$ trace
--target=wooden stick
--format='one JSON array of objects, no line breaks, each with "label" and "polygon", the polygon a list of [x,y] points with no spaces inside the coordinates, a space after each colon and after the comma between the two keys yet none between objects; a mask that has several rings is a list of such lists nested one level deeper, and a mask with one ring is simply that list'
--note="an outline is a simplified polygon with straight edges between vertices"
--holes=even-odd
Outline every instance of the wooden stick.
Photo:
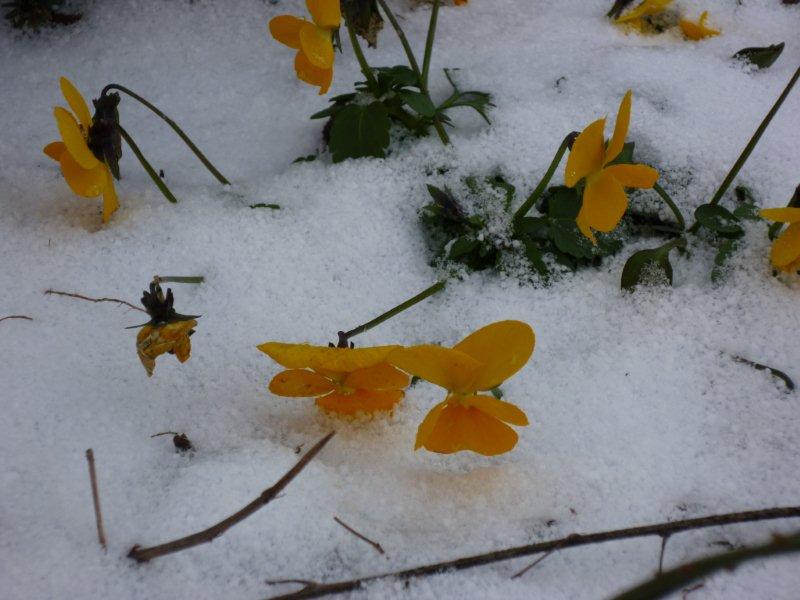
[{"label": "wooden stick", "polygon": [[80,299],[96,303],[103,302],[113,302],[121,305],[125,305],[141,312],[145,312],[147,311],[126,301],[121,299],[105,297],[101,298],[94,298],[75,293],[70,293],[49,289],[44,292],[45,295],[56,295]]},{"label": "wooden stick", "polygon": [[99,543],[104,550],[107,548],[106,538],[103,523],[96,473],[93,451],[91,448],[86,450],[86,458],[88,463],[95,518]]},{"label": "wooden stick", "polygon": [[334,521],[336,522],[349,532],[358,538],[362,540],[372,546],[376,551],[382,555],[385,554],[384,550],[380,544],[368,538],[351,527],[338,518],[339,517],[334,516]]},{"label": "wooden stick", "polygon": [[335,434],[333,430],[318,442],[282,477],[271,487],[263,491],[258,497],[243,508],[220,522],[204,530],[166,543],[151,547],[143,548],[137,545],[132,548],[128,556],[141,563],[169,554],[181,551],[204,543],[208,543],[248,517],[270,502],[293,480],[322,449]]},{"label": "wooden stick", "polygon": [[656,535],[662,536],[695,529],[739,523],[800,517],[800,506],[790,506],[723,514],[608,531],[585,534],[571,534],[563,538],[514,547],[393,572],[319,585],[292,593],[272,597],[272,600],[294,600],[302,598],[314,598],[356,590],[361,588],[364,583],[387,578],[407,579],[437,574],[451,570],[461,570],[511,559],[549,551],[553,549],[573,547],[618,540]]}]

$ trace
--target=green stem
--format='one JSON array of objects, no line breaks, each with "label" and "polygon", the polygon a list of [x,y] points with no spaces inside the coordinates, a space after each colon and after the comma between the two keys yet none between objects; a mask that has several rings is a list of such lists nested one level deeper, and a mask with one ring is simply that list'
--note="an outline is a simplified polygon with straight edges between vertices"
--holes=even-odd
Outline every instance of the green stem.
[{"label": "green stem", "polygon": [[340,342],[343,337],[345,341],[350,338],[365,332],[393,317],[443,289],[447,281],[441,280],[432,285],[422,292],[375,318],[347,332],[339,332]]},{"label": "green stem", "polygon": [[117,127],[121,136],[129,146],[134,154],[158,188],[169,202],[178,203],[175,197],[144,156],[135,142],[123,127],[118,124]]},{"label": "green stem", "polygon": [[685,220],[681,212],[668,193],[656,182],[653,187],[654,191],[658,194],[671,210],[677,221],[682,231],[685,230],[686,226]]},{"label": "green stem", "polygon": [[118,84],[109,84],[101,91],[101,97],[111,90],[118,90],[137,100],[167,123],[186,144],[204,165],[214,176],[219,182],[226,185],[230,185],[230,183],[214,166],[176,123],[151,103],[142,97],[130,90]]},{"label": "green stem", "polygon": [[432,11],[427,34],[424,57],[423,60],[422,77],[421,77],[423,85],[427,86],[429,71],[433,48],[433,44],[435,37],[438,15],[440,4],[440,0],[434,0],[433,2]]},{"label": "green stem", "polygon": [[156,275],[153,279],[158,283],[178,283],[195,284],[199,284],[204,282],[204,276],[160,276]]},{"label": "green stem", "polygon": [[355,55],[362,71],[367,81],[367,85],[376,97],[379,93],[379,87],[371,68],[367,62],[359,42],[349,20],[346,20],[346,26],[348,31],[348,35]]},{"label": "green stem", "polygon": [[514,214],[513,219],[515,222],[524,217],[540,197],[547,187],[563,157],[573,137],[571,133],[565,137],[558,149],[548,169],[540,182],[530,195]]}]

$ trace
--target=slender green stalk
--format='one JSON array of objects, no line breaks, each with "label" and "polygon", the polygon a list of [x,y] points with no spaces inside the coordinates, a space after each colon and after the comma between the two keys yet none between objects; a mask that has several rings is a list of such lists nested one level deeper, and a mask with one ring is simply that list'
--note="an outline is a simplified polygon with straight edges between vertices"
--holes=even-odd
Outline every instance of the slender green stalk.
[{"label": "slender green stalk", "polygon": [[118,90],[137,100],[167,123],[186,144],[190,149],[219,182],[226,185],[230,185],[230,183],[214,166],[176,123],[151,103],[142,97],[130,90],[118,84],[109,84],[101,91],[101,97],[111,90]]},{"label": "slender green stalk", "polygon": [[516,222],[525,216],[546,189],[563,157],[573,137],[572,132],[564,138],[558,149],[548,169],[540,182],[530,195],[514,214],[513,219]]},{"label": "slender green stalk", "polygon": [[365,77],[369,88],[376,97],[379,92],[378,84],[373,73],[371,68],[368,64],[354,30],[348,20],[346,20],[346,26],[348,31],[348,35],[355,55],[360,66],[361,70]]},{"label": "slender green stalk", "polygon": [[443,289],[447,281],[441,280],[432,285],[425,290],[377,317],[347,332],[340,333],[340,338],[348,339],[365,332],[393,317]]},{"label": "slender green stalk", "polygon": [[686,226],[685,220],[681,212],[670,196],[668,194],[658,183],[654,183],[653,189],[662,199],[670,209],[675,217],[682,231],[685,230]]},{"label": "slender green stalk", "polygon": [[137,145],[128,133],[121,125],[116,125],[119,131],[121,136],[129,146],[134,154],[158,188],[167,199],[169,201],[173,203],[178,203],[175,197],[144,156]]},{"label": "slender green stalk", "polygon": [[156,275],[153,280],[159,283],[178,283],[195,284],[199,284],[204,282],[204,276],[160,276]]},{"label": "slender green stalk", "polygon": [[424,57],[423,60],[422,75],[421,77],[423,85],[427,86],[429,71],[433,48],[440,4],[440,0],[434,0],[433,2],[432,11],[427,34]]}]

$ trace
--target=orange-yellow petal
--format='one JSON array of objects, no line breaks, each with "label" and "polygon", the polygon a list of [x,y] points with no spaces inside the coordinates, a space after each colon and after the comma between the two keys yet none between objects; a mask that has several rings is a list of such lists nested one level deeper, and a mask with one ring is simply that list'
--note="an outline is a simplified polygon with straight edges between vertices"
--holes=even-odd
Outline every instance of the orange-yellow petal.
[{"label": "orange-yellow petal", "polygon": [[598,174],[588,179],[583,196],[583,202],[577,220],[596,230],[604,232],[610,232],[616,227],[626,211],[628,202],[623,186],[605,169]]},{"label": "orange-yellow petal", "polygon": [[705,24],[709,13],[705,10],[701,15],[697,23],[695,23],[687,19],[681,19],[679,24],[684,35],[689,39],[695,41],[699,41],[705,38],[720,35],[720,30],[716,30],[708,27]]},{"label": "orange-yellow petal", "polygon": [[418,427],[414,449],[416,450],[424,445],[427,441],[434,429],[442,412],[448,404],[447,400],[446,400],[433,407],[429,412]]},{"label": "orange-yellow petal", "polygon": [[513,404],[497,399],[492,396],[482,395],[477,395],[468,398],[462,401],[465,406],[473,407],[495,418],[510,424],[520,426],[526,426],[530,424],[525,413],[519,408]]},{"label": "orange-yellow petal", "polygon": [[659,175],[657,170],[646,165],[636,164],[620,164],[606,167],[603,171],[613,176],[623,187],[632,188],[640,188],[647,189],[652,188],[658,179]]},{"label": "orange-yellow petal", "polygon": [[773,243],[771,254],[771,260],[773,265],[779,268],[786,268],[800,258],[800,223],[792,223]]},{"label": "orange-yellow petal", "polygon": [[335,29],[340,26],[342,18],[340,4],[340,0],[306,0],[308,10],[314,21],[319,27],[327,29]]},{"label": "orange-yellow petal", "polygon": [[404,397],[404,392],[400,390],[357,390],[353,393],[349,394],[332,393],[316,399],[316,404],[322,409],[340,414],[351,415],[361,412],[390,411]]},{"label": "orange-yellow petal", "polygon": [[312,371],[301,369],[291,369],[281,372],[274,376],[269,385],[269,390],[274,394],[287,397],[314,397],[331,392],[337,387],[328,379]]},{"label": "orange-yellow petal", "polygon": [[101,164],[105,171],[105,178],[106,182],[103,191],[103,208],[102,219],[104,223],[108,222],[113,214],[119,208],[119,204],[112,175],[107,165]]},{"label": "orange-yellow petal", "polygon": [[616,120],[613,134],[605,153],[604,165],[614,160],[622,152],[629,128],[632,98],[632,91],[628,90],[621,101]]},{"label": "orange-yellow petal", "polygon": [[321,69],[312,65],[301,49],[297,54],[295,60],[295,69],[298,79],[320,88],[319,95],[326,94],[332,82],[333,74],[333,68]]},{"label": "orange-yellow petal", "polygon": [[575,140],[568,158],[564,175],[565,183],[568,187],[573,187],[583,178],[600,170],[604,159],[604,135],[605,119],[599,119],[586,127]]},{"label": "orange-yellow petal", "polygon": [[376,390],[400,390],[406,388],[409,383],[409,378],[405,373],[386,363],[356,370],[349,373],[343,382],[346,387],[357,389]]},{"label": "orange-yellow petal", "polygon": [[465,353],[453,349],[432,345],[420,345],[411,347],[398,349],[390,355],[388,362],[409,373],[451,391],[468,393],[475,390],[474,383],[482,366],[480,362]]},{"label": "orange-yellow petal", "polygon": [[79,165],[85,169],[93,169],[101,163],[90,150],[74,116],[65,109],[57,106],[54,110],[54,115],[63,141],[67,150]]},{"label": "orange-yellow petal", "polygon": [[338,372],[349,372],[386,362],[387,357],[400,346],[395,345],[360,348],[334,348],[304,344],[291,344],[279,342],[268,342],[257,346],[262,351],[283,366],[291,369],[302,368],[322,369]]},{"label": "orange-yellow petal", "polygon": [[59,161],[64,178],[73,192],[77,195],[84,197],[91,198],[99,196],[104,190],[107,183],[106,174],[107,168],[104,163],[98,163],[93,169],[85,169],[75,160],[69,150],[62,153]]},{"label": "orange-yellow petal", "polygon": [[85,100],[82,95],[72,82],[65,77],[61,77],[59,81],[62,93],[72,111],[77,118],[78,122],[88,131],[92,124],[92,118],[91,113]]},{"label": "orange-yellow petal", "polygon": [[66,147],[63,142],[59,141],[55,141],[50,143],[44,147],[43,152],[49,157],[56,161],[59,161],[62,153],[66,151]]},{"label": "orange-yellow petal", "polygon": [[299,34],[301,28],[306,21],[297,17],[289,15],[280,15],[270,20],[269,25],[270,32],[273,38],[279,42],[291,48],[299,50],[301,46]]},{"label": "orange-yellow petal", "polygon": [[517,444],[518,436],[514,430],[497,419],[473,407],[466,407],[455,404],[448,404],[441,413],[431,433],[423,444],[426,449],[434,452],[447,454],[465,450],[469,450],[485,456],[491,456],[508,452]]},{"label": "orange-yellow petal", "polygon": [[507,320],[493,323],[476,331],[457,344],[453,349],[465,353],[481,363],[474,385],[474,390],[486,390],[494,388],[510,377],[525,365],[533,351],[535,343],[535,334],[529,325],[521,321]]},{"label": "orange-yellow petal", "polygon": [[759,213],[761,217],[778,222],[791,223],[800,222],[800,208],[792,207],[787,207],[783,208],[776,208],[762,209]]},{"label": "orange-yellow petal", "polygon": [[579,213],[576,219],[576,224],[578,228],[584,236],[588,238],[593,244],[597,243],[596,237],[595,237],[587,220],[586,216]]},{"label": "orange-yellow petal", "polygon": [[328,69],[332,67],[334,60],[334,50],[330,31],[321,28],[310,22],[306,22],[300,27],[299,35],[301,50],[311,65],[319,69]]},{"label": "orange-yellow petal", "polygon": [[637,20],[644,16],[653,16],[663,12],[672,1],[673,0],[644,0],[635,8],[616,19],[615,23],[625,23],[630,21]]}]

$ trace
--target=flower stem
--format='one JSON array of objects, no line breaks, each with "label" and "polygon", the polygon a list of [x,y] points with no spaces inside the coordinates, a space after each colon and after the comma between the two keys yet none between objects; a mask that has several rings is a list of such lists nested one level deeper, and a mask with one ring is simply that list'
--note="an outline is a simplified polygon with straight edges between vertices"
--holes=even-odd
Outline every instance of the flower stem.
[{"label": "flower stem", "polygon": [[514,214],[513,219],[515,222],[523,218],[541,196],[547,187],[571,142],[575,138],[572,132],[564,138],[558,149],[548,169],[540,182],[530,195]]},{"label": "flower stem", "polygon": [[161,276],[155,275],[153,279],[156,283],[178,283],[195,284],[199,284],[204,282],[204,276]]},{"label": "flower stem", "polygon": [[121,125],[117,124],[117,127],[121,136],[129,146],[134,154],[158,188],[169,202],[178,203],[175,197],[144,156],[137,145],[128,133]]},{"label": "flower stem", "polygon": [[686,225],[685,220],[681,212],[670,196],[668,194],[658,183],[654,183],[653,189],[662,199],[665,202],[672,212],[682,231],[685,230]]},{"label": "flower stem", "polygon": [[348,19],[346,21],[346,25],[351,45],[362,72],[366,78],[368,86],[375,96],[377,96],[379,92],[378,84],[370,67],[364,55],[355,33]]},{"label": "flower stem", "polygon": [[101,91],[101,97],[111,90],[118,90],[137,100],[167,123],[186,144],[190,149],[219,182],[226,185],[230,185],[230,183],[214,166],[176,123],[151,103],[142,97],[130,90],[118,84],[109,84]]},{"label": "flower stem", "polygon": [[434,0],[433,2],[432,11],[427,34],[421,78],[423,85],[427,86],[429,70],[431,60],[439,10],[440,4],[440,0]]},{"label": "flower stem", "polygon": [[446,281],[440,280],[420,293],[377,317],[351,330],[344,333],[340,332],[339,337],[345,340],[365,332],[393,317],[443,289],[446,285]]}]

